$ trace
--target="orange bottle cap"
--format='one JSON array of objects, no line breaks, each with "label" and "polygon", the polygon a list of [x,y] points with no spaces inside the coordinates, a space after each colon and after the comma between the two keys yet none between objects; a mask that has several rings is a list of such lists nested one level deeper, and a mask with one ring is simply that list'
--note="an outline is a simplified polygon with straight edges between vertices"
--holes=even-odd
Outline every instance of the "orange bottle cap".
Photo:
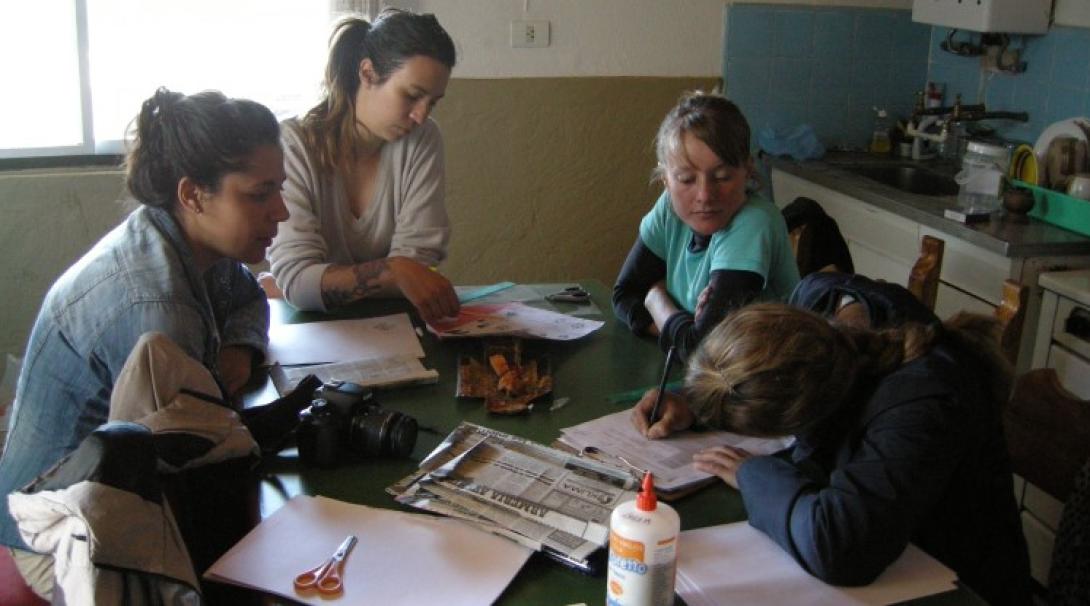
[{"label": "orange bottle cap", "polygon": [[649,470],[645,475],[642,484],[641,491],[637,494],[636,505],[637,509],[644,511],[654,511],[657,507],[657,498],[654,487],[653,476]]}]

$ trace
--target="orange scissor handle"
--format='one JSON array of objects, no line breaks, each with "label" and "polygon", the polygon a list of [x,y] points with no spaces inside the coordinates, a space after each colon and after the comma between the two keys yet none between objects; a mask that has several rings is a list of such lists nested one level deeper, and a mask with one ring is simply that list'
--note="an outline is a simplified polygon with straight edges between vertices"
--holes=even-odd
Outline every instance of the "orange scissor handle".
[{"label": "orange scissor handle", "polygon": [[332,594],[340,592],[342,588],[342,580],[340,570],[340,562],[331,559],[316,567],[296,576],[293,583],[296,589],[305,590],[312,589],[324,594]]},{"label": "orange scissor handle", "polygon": [[348,553],[355,544],[357,539],[354,535],[349,535],[341,545],[333,556],[318,566],[296,576],[293,582],[294,587],[298,590],[309,590],[314,589],[323,594],[337,594],[343,589],[342,574],[342,568]]}]

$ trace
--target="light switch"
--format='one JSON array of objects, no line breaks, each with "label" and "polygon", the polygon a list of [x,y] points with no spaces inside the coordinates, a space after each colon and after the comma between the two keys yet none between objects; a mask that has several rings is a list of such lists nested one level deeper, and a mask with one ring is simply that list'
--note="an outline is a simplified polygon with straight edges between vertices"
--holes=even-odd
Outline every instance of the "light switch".
[{"label": "light switch", "polygon": [[511,43],[512,47],[521,48],[541,48],[549,46],[550,30],[550,22],[547,20],[519,20],[517,21],[512,21],[510,27]]}]

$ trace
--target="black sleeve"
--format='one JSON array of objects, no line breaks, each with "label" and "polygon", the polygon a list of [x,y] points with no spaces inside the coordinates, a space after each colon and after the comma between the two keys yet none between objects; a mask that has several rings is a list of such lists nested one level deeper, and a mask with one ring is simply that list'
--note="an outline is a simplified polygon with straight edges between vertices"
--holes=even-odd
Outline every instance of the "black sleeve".
[{"label": "black sleeve", "polygon": [[755,299],[762,291],[765,279],[758,273],[740,270],[716,270],[711,273],[709,280],[709,295],[707,303],[699,316],[683,311],[671,315],[660,333],[659,344],[664,351],[673,345],[683,360],[687,360],[694,351],[704,336],[723,320],[729,312],[745,305]]},{"label": "black sleeve", "polygon": [[653,321],[644,304],[644,300],[652,285],[666,277],[666,265],[664,261],[643,244],[638,237],[622,267],[613,289],[612,301],[616,317],[636,334],[642,334]]}]

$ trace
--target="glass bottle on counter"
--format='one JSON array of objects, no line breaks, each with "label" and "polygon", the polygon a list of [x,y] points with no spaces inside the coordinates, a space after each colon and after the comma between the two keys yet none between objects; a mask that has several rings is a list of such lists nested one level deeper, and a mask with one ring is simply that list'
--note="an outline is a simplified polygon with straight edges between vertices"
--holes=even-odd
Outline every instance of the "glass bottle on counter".
[{"label": "glass bottle on counter", "polygon": [[876,154],[888,154],[891,150],[890,128],[891,124],[886,110],[874,107],[876,114],[869,147],[870,152]]}]

